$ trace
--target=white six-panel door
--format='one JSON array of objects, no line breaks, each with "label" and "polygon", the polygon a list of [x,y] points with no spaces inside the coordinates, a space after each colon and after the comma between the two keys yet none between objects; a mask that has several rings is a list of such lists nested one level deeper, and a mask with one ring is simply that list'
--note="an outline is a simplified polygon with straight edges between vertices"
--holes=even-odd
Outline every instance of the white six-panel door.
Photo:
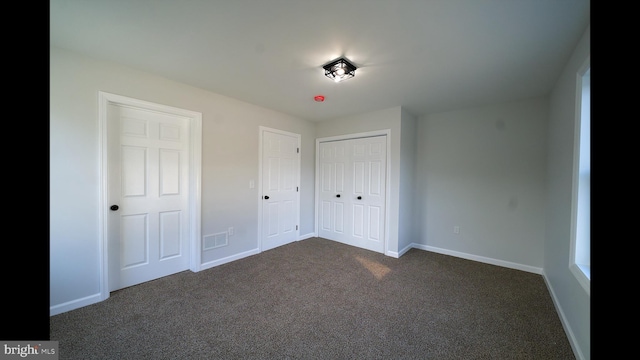
[{"label": "white six-panel door", "polygon": [[108,109],[109,167],[109,187],[108,196],[111,208],[108,215],[109,292],[189,269],[189,120],[183,117],[146,110],[110,104]]},{"label": "white six-panel door", "polygon": [[334,141],[320,142],[318,150],[319,174],[318,236],[374,251],[384,253],[386,200],[386,135]]},{"label": "white six-panel door", "polygon": [[346,141],[332,141],[320,143],[318,156],[319,166],[319,212],[320,214],[318,228],[320,237],[326,238],[343,242],[348,242],[349,230],[351,226],[350,218],[347,215],[352,202],[352,197],[348,195],[348,188],[350,181],[350,173],[348,167],[348,158],[347,154],[348,148]]},{"label": "white six-panel door", "polygon": [[262,154],[261,164],[262,168],[262,219],[261,250],[265,251],[298,240],[299,198],[299,150],[300,136],[296,134],[261,128]]},{"label": "white six-panel door", "polygon": [[351,166],[353,177],[351,182],[352,192],[351,219],[352,217],[351,239],[357,246],[379,252],[384,252],[384,242],[386,171],[386,135],[376,137],[356,139],[350,141]]}]

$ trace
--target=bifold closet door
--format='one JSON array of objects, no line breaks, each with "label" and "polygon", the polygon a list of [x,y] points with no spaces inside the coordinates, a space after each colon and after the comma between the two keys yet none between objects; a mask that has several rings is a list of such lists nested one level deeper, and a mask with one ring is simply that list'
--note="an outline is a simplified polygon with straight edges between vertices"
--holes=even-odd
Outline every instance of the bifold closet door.
[{"label": "bifold closet door", "polygon": [[320,143],[319,154],[320,183],[319,224],[319,236],[325,238],[342,242],[347,242],[347,229],[351,227],[347,213],[351,202],[347,192],[350,181],[347,177],[349,174],[348,168],[347,141],[332,141],[328,142]]},{"label": "bifold closet door", "polygon": [[386,178],[386,136],[369,137],[319,143],[319,236],[332,240],[378,252],[384,253]]}]

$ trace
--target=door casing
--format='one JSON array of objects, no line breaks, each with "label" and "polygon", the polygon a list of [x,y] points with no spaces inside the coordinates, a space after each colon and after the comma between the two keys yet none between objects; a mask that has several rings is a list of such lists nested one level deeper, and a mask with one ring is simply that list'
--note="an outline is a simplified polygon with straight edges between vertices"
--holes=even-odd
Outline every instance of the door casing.
[{"label": "door casing", "polygon": [[189,140],[190,144],[189,173],[189,234],[190,270],[194,272],[201,271],[201,254],[199,245],[201,236],[201,181],[202,131],[202,114],[197,112],[104,92],[98,91],[99,142],[100,172],[99,176],[101,184],[99,191],[99,239],[100,283],[100,296],[101,300],[109,299],[108,242],[108,209],[109,205],[108,198],[108,144],[107,134],[108,108],[110,104],[134,107],[146,110],[157,111],[189,118]]},{"label": "door casing", "polygon": [[316,155],[315,159],[316,163],[315,190],[315,235],[319,234],[319,229],[320,195],[319,191],[320,183],[320,157],[320,142],[345,140],[370,137],[375,136],[386,136],[386,165],[385,200],[384,233],[384,254],[388,256],[392,256],[389,251],[389,246],[390,200],[390,183],[391,155],[391,129],[384,129],[368,132],[356,133],[327,137],[316,139]]}]

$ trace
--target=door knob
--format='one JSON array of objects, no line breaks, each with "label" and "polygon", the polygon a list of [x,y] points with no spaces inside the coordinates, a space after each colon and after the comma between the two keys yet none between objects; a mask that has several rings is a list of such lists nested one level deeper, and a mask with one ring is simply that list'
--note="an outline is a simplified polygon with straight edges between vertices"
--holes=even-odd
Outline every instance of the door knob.
[{"label": "door knob", "polygon": [[113,211],[117,211],[119,208],[119,206],[117,205],[113,205],[109,208]]},{"label": "door knob", "polygon": [[337,194],[336,197],[339,198],[340,198],[340,194]]},{"label": "door knob", "polygon": [[264,199],[269,199],[269,196],[264,196]]},{"label": "door knob", "polygon": [[360,200],[362,199],[362,196],[358,196],[357,199]]}]

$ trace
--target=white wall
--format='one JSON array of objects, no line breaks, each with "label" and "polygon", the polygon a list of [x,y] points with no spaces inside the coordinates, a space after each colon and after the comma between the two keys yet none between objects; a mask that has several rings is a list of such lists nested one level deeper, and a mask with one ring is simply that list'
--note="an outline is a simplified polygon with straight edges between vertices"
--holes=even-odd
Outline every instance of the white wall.
[{"label": "white wall", "polygon": [[[236,234],[229,238],[229,245],[203,254],[202,262],[224,259],[230,256],[249,252],[258,248],[258,204],[259,125],[301,134],[301,197],[300,235],[314,234],[315,126],[310,122],[115,64],[89,58],[57,48],[50,48],[50,304],[53,313],[68,310],[98,301],[100,289],[100,262],[98,244],[99,151],[98,146],[98,90],[203,113],[202,164],[202,236],[223,231],[233,225]],[[253,190],[249,188],[249,180],[255,180],[256,186]]]},{"label": "white wall", "polygon": [[[418,126],[417,184],[422,241],[418,244],[426,249],[538,273],[542,272],[543,264],[546,142],[548,113],[548,101],[545,97],[520,102],[434,114],[421,117]],[[454,226],[459,226],[459,234],[454,233]]]},{"label": "white wall", "polygon": [[416,171],[417,159],[416,155],[417,147],[417,119],[412,115],[403,109],[401,113],[401,134],[400,177],[400,186],[399,223],[398,246],[399,255],[403,254],[411,248],[412,244],[419,241],[419,219],[416,213],[417,203],[415,199],[416,190],[415,185],[418,179],[416,179]]},{"label": "white wall", "polygon": [[546,196],[546,235],[544,251],[544,265],[545,277],[559,312],[567,329],[579,359],[590,359],[590,296],[579,283],[569,269],[570,251],[571,202],[573,180],[572,175],[575,144],[574,132],[576,117],[576,82],[578,70],[590,55],[590,26],[585,32],[558,80],[550,97],[550,118],[548,136],[548,145]]},{"label": "white wall", "polygon": [[400,160],[401,150],[400,145],[401,141],[401,114],[402,110],[400,106],[391,108],[353,116],[320,122],[316,123],[316,134],[318,138],[343,135],[366,132],[377,130],[390,130],[390,173],[390,185],[389,224],[387,244],[387,254],[393,256],[398,256],[399,213],[400,203]]}]

